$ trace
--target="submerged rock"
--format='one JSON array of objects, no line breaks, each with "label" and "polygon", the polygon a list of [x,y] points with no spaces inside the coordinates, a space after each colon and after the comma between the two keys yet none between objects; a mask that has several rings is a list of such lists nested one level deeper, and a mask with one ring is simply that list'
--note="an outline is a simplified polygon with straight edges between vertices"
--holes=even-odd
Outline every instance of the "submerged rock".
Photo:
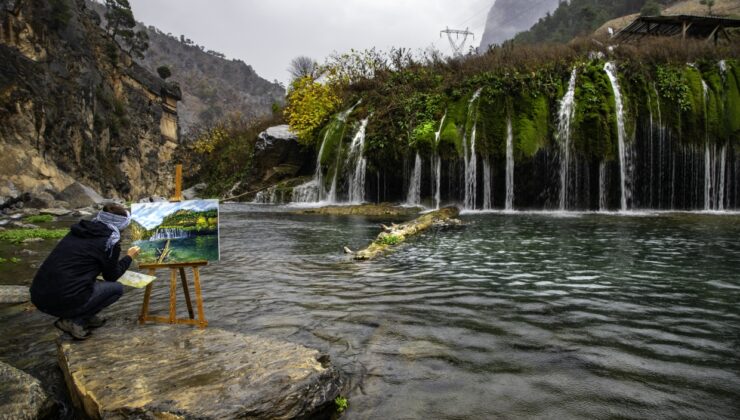
[{"label": "submerged rock", "polygon": [[5,419],[21,420],[43,418],[49,414],[54,406],[53,402],[49,395],[44,391],[39,380],[24,372],[2,362],[0,362],[0,418]]},{"label": "submerged rock", "polygon": [[163,325],[134,326],[128,325],[113,325],[95,331],[94,336],[85,341],[59,340],[58,345],[59,361],[75,404],[92,418],[169,418],[173,416],[204,419],[237,418],[291,418],[308,416],[328,407],[339,393],[340,379],[337,370],[329,364],[328,357],[315,350],[293,343],[210,328],[202,330],[186,327]]},{"label": "submerged rock", "polygon": [[341,205],[326,206],[317,208],[309,208],[296,210],[292,213],[299,214],[337,215],[350,215],[373,216],[413,216],[419,214],[423,209],[419,207],[412,207],[398,206],[386,203],[378,204]]}]

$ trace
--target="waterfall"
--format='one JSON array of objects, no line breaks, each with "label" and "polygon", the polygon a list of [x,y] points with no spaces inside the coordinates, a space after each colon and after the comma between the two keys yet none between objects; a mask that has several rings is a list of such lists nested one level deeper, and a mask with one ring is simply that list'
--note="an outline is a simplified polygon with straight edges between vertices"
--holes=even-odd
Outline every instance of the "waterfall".
[{"label": "waterfall", "polygon": [[484,184],[483,189],[483,210],[490,210],[492,207],[492,183],[491,170],[490,163],[488,159],[483,159],[483,180]]},{"label": "waterfall", "polygon": [[599,165],[599,210],[603,211],[607,210],[606,179],[606,165],[603,160]]},{"label": "waterfall", "polygon": [[[470,148],[468,152],[467,141],[463,138],[465,171],[464,176],[465,181],[464,204],[464,209],[474,209],[476,204],[477,182],[477,158],[475,149],[477,125],[477,109],[473,107],[483,88],[478,88],[469,101],[468,106],[468,122],[472,121],[472,125],[470,139]],[[465,129],[467,131],[467,123]]]},{"label": "waterfall", "polygon": [[366,118],[360,122],[360,128],[353,138],[348,157],[348,163],[351,158],[355,160],[354,170],[350,173],[349,184],[349,202],[354,203],[362,203],[365,198],[365,191],[366,159],[363,154],[363,150],[366,130],[369,118]]},{"label": "waterfall", "polygon": [[[325,133],[317,157],[315,170],[313,179],[305,183],[294,188],[292,195],[292,201],[298,203],[321,202],[326,194],[321,163],[322,158],[327,141],[334,132],[337,127],[329,127]],[[351,113],[362,101],[360,100],[346,110],[338,114],[335,119],[329,124],[339,124],[342,129],[347,118]],[[336,187],[337,173],[339,170],[339,165],[337,164],[328,198],[328,202],[334,202],[336,198]],[[337,153],[337,163],[339,162],[340,153]],[[341,139],[340,144],[336,147],[339,149],[341,145]]]},{"label": "waterfall", "polygon": [[618,133],[618,148],[620,167],[621,206],[621,211],[626,211],[628,199],[631,198],[631,190],[628,190],[629,180],[629,169],[627,159],[627,152],[625,148],[625,140],[626,134],[624,124],[624,118],[623,105],[615,66],[613,62],[606,62],[604,69],[610,81],[613,90],[615,101]]},{"label": "waterfall", "polygon": [[431,164],[432,178],[432,185],[434,204],[436,209],[440,209],[441,195],[441,157],[438,149],[442,131],[446,117],[447,112],[446,110],[440,122],[438,131],[435,134],[435,153]]},{"label": "waterfall", "polygon": [[713,208],[712,203],[712,190],[713,184],[712,180],[713,174],[713,160],[711,155],[710,146],[707,140],[705,143],[705,155],[704,162],[705,160],[704,183],[704,210],[710,210]]},{"label": "waterfall", "polygon": [[514,169],[513,146],[513,133],[511,117],[508,117],[507,122],[506,156],[506,177],[505,181],[506,185],[505,208],[507,210],[513,210],[514,192]]},{"label": "waterfall", "polygon": [[186,238],[191,236],[188,232],[182,229],[178,228],[158,228],[149,240],[154,240],[177,239]]},{"label": "waterfall", "polygon": [[407,197],[406,204],[411,205],[419,205],[421,200],[420,195],[422,159],[417,151],[415,158],[415,163],[414,168],[409,186]]},{"label": "waterfall", "polygon": [[277,204],[277,190],[275,186],[271,187],[266,189],[267,190],[260,191],[256,194],[252,202],[259,204]]},{"label": "waterfall", "polygon": [[575,93],[576,69],[575,66],[572,70],[568,86],[568,90],[561,100],[558,115],[559,116],[557,137],[560,143],[561,150],[560,165],[560,210],[565,210],[568,203],[568,194],[570,162],[571,136],[570,127],[575,111]]},{"label": "waterfall", "polygon": [[719,178],[718,197],[716,209],[721,210],[725,209],[724,203],[725,199],[726,181],[725,173],[726,169],[726,157],[727,145],[723,145],[720,153]]}]

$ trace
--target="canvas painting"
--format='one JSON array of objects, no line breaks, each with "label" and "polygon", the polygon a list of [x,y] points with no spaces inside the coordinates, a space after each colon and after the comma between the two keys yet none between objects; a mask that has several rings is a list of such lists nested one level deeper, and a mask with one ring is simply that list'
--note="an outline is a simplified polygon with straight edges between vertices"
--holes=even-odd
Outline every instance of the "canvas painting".
[{"label": "canvas painting", "polygon": [[132,221],[130,227],[133,244],[141,248],[140,261],[144,263],[175,263],[201,261],[205,260],[216,261],[220,258],[219,239],[218,200],[193,200],[178,202],[132,203]]}]

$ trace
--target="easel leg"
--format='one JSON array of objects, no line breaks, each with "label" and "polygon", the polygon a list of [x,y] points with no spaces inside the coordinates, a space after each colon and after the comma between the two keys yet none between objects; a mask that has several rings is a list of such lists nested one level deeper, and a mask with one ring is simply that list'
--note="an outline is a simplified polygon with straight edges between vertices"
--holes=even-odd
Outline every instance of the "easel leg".
[{"label": "easel leg", "polygon": [[179,272],[183,289],[189,316],[190,319],[195,319],[188,286],[185,271],[183,267],[179,267]]},{"label": "easel leg", "polygon": [[200,328],[204,328],[208,325],[204,315],[203,302],[201,290],[199,274],[199,270],[197,266],[193,266],[194,278],[194,285],[196,296],[196,301],[198,313],[198,324]]},{"label": "easel leg", "polygon": [[[148,313],[148,308],[151,294],[152,290],[152,282],[146,286],[144,298],[139,318],[139,324],[143,324],[147,321]],[[155,275],[155,269],[149,269],[147,273],[151,276]]]},{"label": "easel leg", "polygon": [[169,319],[169,323],[174,324],[176,321],[176,275],[177,277],[176,269],[172,268],[170,276],[170,296]]}]

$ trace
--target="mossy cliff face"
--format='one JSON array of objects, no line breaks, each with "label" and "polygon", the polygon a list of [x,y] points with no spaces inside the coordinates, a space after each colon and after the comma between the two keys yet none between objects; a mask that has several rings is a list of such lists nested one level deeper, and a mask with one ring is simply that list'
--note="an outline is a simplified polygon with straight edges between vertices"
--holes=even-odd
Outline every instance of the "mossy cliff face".
[{"label": "mossy cliff face", "polygon": [[[573,68],[577,73],[573,116],[570,133],[571,164],[580,175],[574,188],[579,190],[578,208],[614,207],[619,195],[620,160],[615,92],[605,70],[606,60],[599,58],[554,63],[532,72],[485,72],[466,80],[455,88],[444,86],[427,75],[403,76],[412,81],[395,86],[401,76],[372,91],[365,90],[349,97],[345,108],[362,98],[362,103],[343,121],[335,117],[323,130],[324,147],[321,162],[328,181],[338,169],[340,178],[346,169],[340,169],[359,121],[369,117],[364,154],[368,161],[367,191],[369,199],[403,201],[417,152],[422,158],[422,197],[432,195],[432,163],[438,156],[442,161],[443,201],[461,201],[463,190],[461,183],[465,151],[470,152],[474,127],[476,158],[491,164],[494,206],[502,204],[506,162],[507,123],[512,122],[517,207],[552,208],[556,201],[562,145],[557,139],[558,111]],[[644,172],[649,167],[661,166],[661,172],[674,156],[646,157],[656,148],[682,154],[676,171],[687,177],[705,176],[694,162],[704,157],[706,142],[719,148],[715,155],[724,160],[724,179],[734,183],[737,170],[735,147],[740,136],[740,95],[738,91],[738,60],[708,59],[689,64],[668,62],[646,64],[639,61],[614,60],[623,107],[625,155],[629,166],[626,170],[637,190],[645,189],[636,184],[657,182]],[[693,208],[700,205],[701,190],[678,204],[660,204],[664,208],[678,205]],[[690,188],[674,177],[670,182],[675,196]],[[637,192],[629,207],[646,206],[648,200]],[[484,183],[478,169],[478,189]],[[736,200],[725,195],[722,200]],[[406,94],[393,94],[406,89]]]},{"label": "mossy cliff face", "polygon": [[3,152],[0,158],[0,190],[8,181],[23,192],[60,191],[77,179],[101,192],[104,196],[132,199],[148,195],[169,195],[173,171],[170,160],[179,140],[176,107],[180,88],[165,83],[132,61],[96,24],[96,16],[79,0],[56,0],[48,2],[26,1],[3,2],[0,11],[0,142]]}]

